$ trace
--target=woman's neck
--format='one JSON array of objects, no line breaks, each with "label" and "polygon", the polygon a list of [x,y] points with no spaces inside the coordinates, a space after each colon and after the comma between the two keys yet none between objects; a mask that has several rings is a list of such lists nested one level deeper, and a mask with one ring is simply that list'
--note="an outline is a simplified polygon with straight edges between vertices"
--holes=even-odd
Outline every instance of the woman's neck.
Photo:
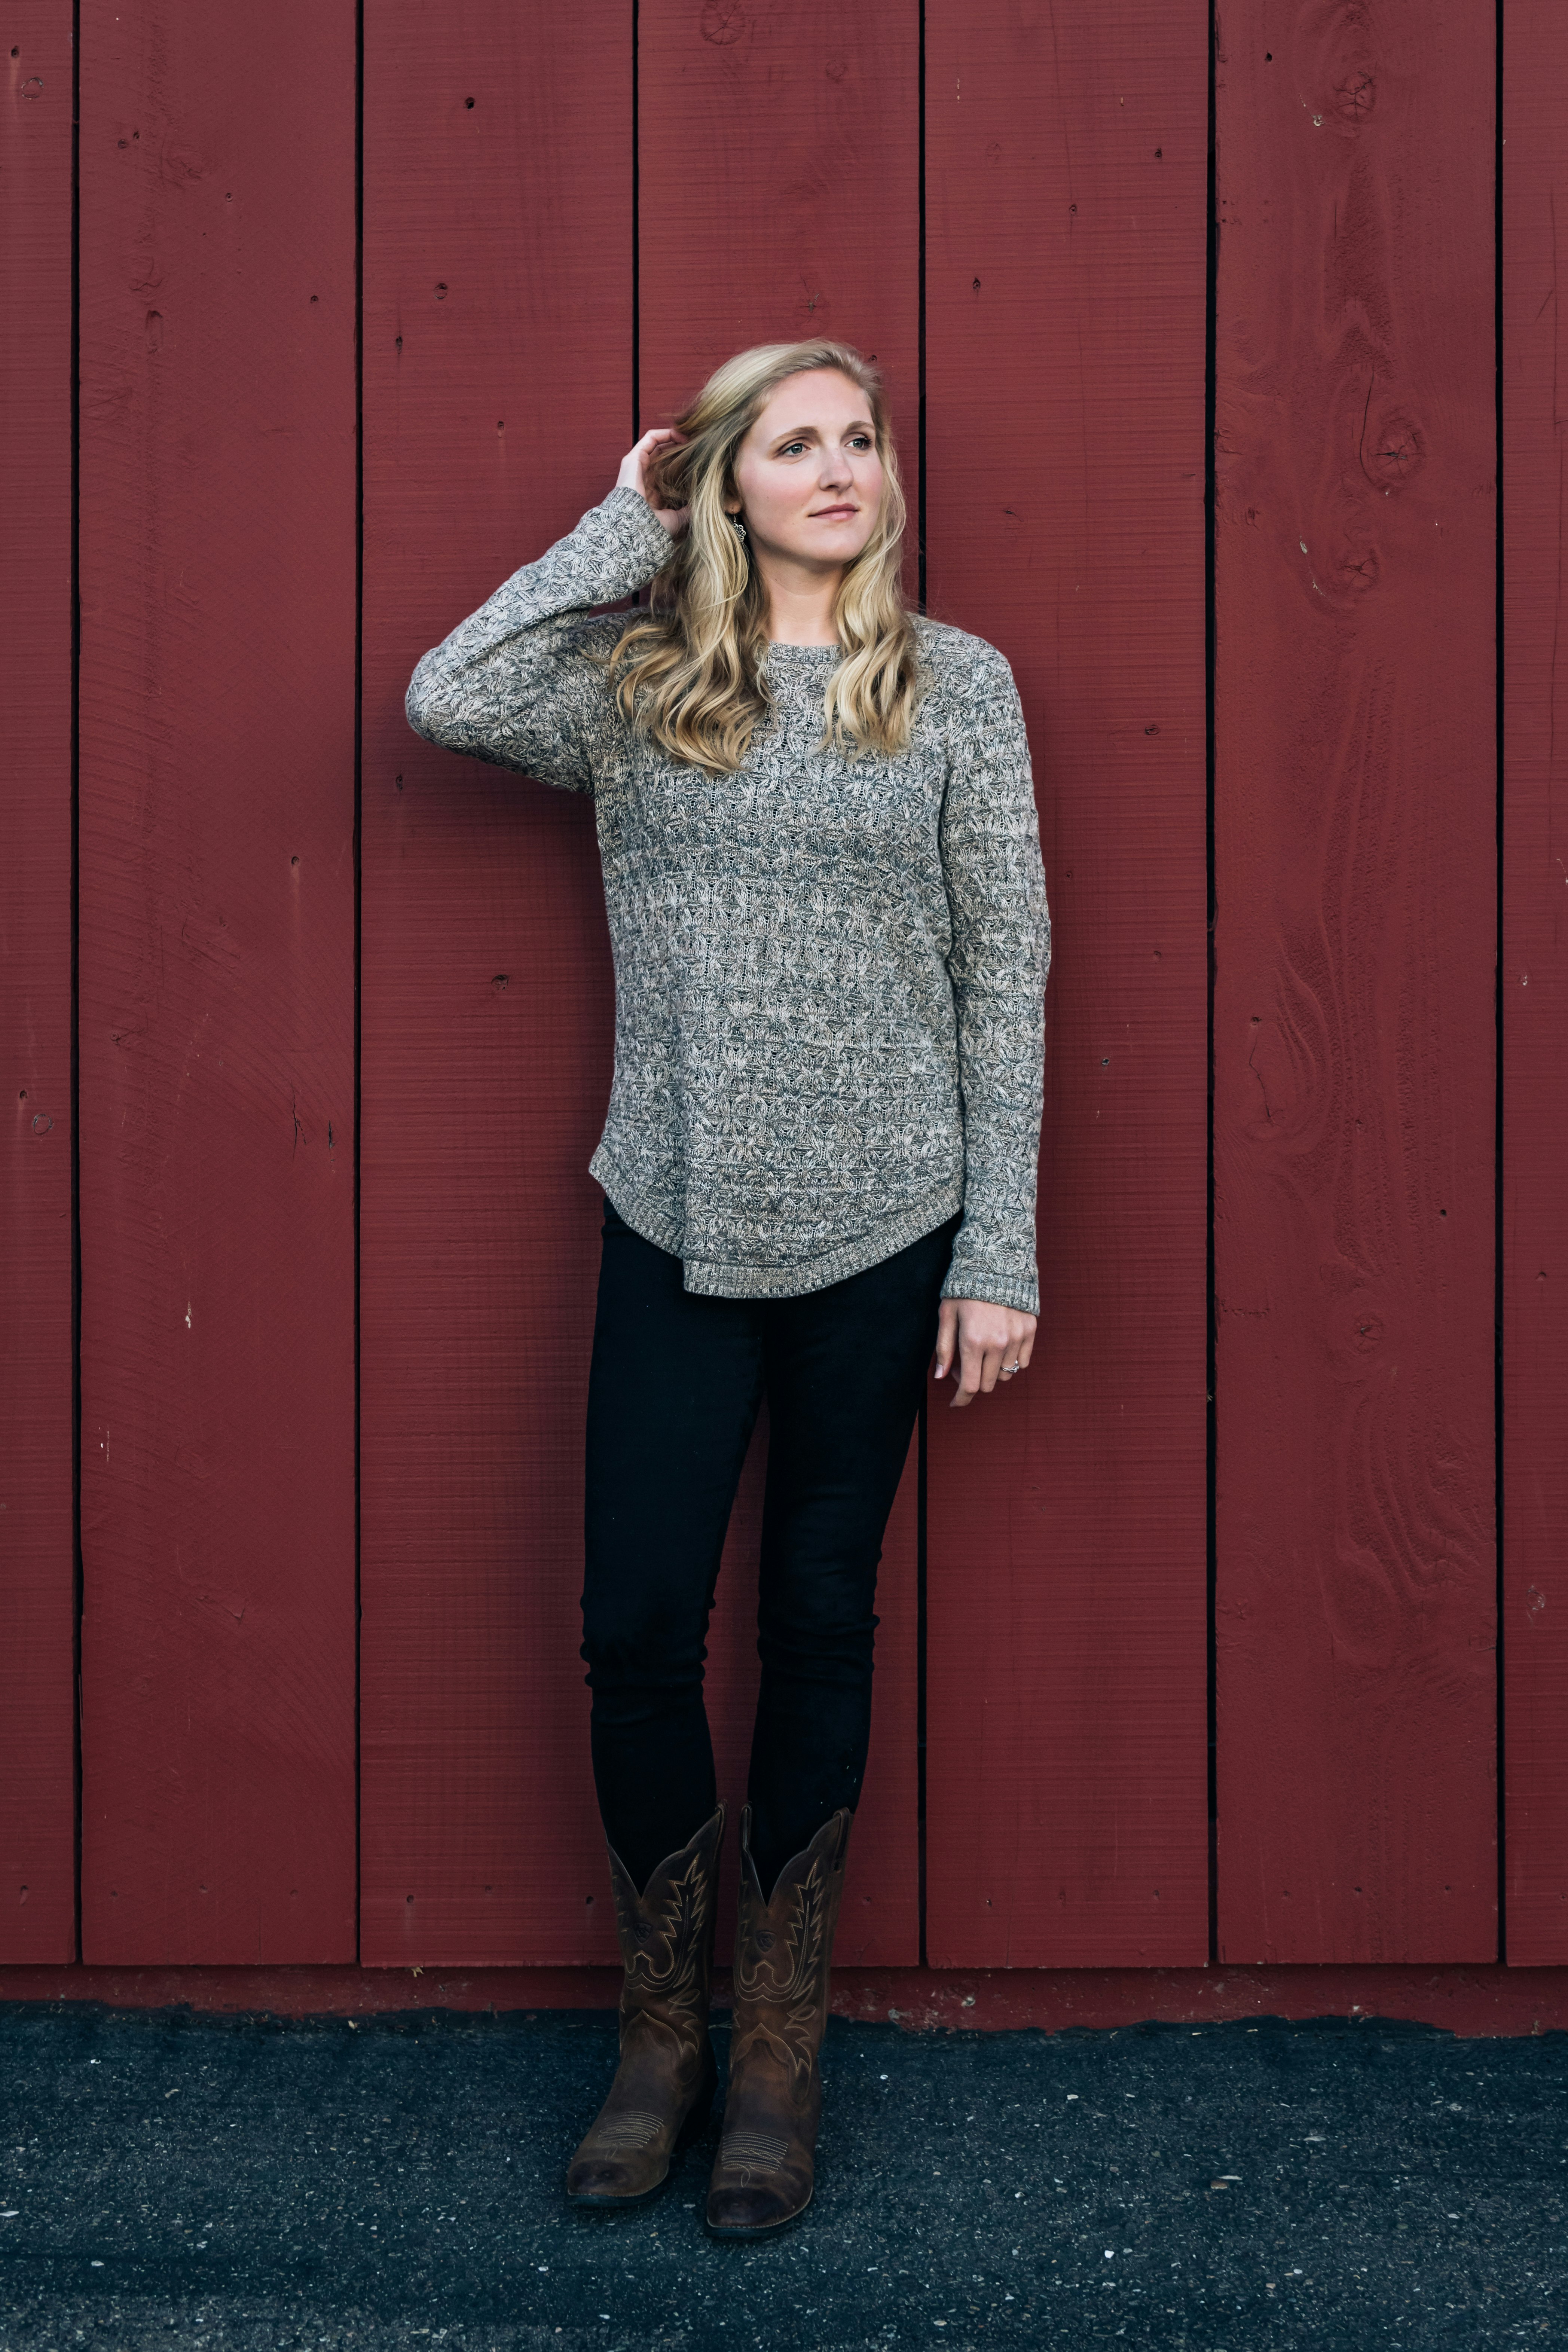
[{"label": "woman's neck", "polygon": [[768,601],[767,633],[771,643],[804,646],[837,646],[840,641],[835,623],[835,607],[843,571],[836,568],[829,576],[793,577],[787,572],[775,573],[765,559],[758,557]]}]

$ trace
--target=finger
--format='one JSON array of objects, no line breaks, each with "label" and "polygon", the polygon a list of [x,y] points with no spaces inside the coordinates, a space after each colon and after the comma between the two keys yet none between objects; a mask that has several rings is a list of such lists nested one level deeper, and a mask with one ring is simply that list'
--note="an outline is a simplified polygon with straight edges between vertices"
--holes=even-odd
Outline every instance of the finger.
[{"label": "finger", "polygon": [[978,1392],[982,1384],[984,1362],[984,1350],[971,1341],[963,1340],[961,1344],[961,1367],[958,1378],[958,1391],[953,1400],[954,1405],[968,1405]]},{"label": "finger", "polygon": [[957,1319],[956,1303],[946,1299],[939,1305],[938,1325],[933,1377],[940,1381],[945,1376],[952,1358]]},{"label": "finger", "polygon": [[952,1332],[959,1318],[950,1298],[942,1298],[936,1313],[936,1362],[931,1365],[931,1380],[941,1381],[952,1359]]}]

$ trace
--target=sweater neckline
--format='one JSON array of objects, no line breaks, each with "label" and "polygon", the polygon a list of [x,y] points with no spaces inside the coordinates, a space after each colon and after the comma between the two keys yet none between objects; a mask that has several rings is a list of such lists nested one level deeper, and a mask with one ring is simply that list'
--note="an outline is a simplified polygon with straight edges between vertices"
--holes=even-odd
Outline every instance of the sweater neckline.
[{"label": "sweater neckline", "polygon": [[771,661],[781,656],[795,661],[824,656],[837,657],[843,651],[842,644],[837,642],[825,645],[802,645],[769,640],[766,657]]}]

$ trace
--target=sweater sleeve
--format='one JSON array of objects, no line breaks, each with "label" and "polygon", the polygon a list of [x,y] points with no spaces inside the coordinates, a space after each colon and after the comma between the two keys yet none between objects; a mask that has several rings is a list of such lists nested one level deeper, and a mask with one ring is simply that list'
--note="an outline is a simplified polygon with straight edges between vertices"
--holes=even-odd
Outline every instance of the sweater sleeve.
[{"label": "sweater sleeve", "polygon": [[567,790],[592,793],[595,763],[614,706],[603,674],[584,658],[583,647],[595,635],[583,625],[593,607],[631,594],[668,562],[671,538],[637,490],[618,485],[537,560],[525,565],[416,665],[405,696],[405,714],[412,730],[434,744]]},{"label": "sweater sleeve", "polygon": [[1026,731],[1018,691],[1006,659],[988,646],[952,751],[941,822],[941,847],[953,929],[947,966],[953,992],[964,1136],[965,1207],[941,1296],[990,1302],[1039,1314],[1035,1220],[1044,1082],[1044,999],[1051,950],[1051,931]]}]

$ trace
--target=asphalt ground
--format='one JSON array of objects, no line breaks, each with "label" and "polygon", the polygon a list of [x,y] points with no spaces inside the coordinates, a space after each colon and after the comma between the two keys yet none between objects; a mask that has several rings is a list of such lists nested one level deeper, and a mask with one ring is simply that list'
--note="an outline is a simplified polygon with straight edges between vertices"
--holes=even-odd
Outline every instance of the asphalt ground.
[{"label": "asphalt ground", "polygon": [[416,2352],[749,2351],[753,2347],[1170,2346],[1192,2352],[1365,2352],[1365,2348],[1564,2344],[1568,2033],[1468,2041],[1429,2026],[1368,2019],[927,2035],[833,2019],[824,2051],[826,2101],[816,2200],[801,2224],[773,2243],[716,2245],[699,2228],[711,2142],[692,2148],[656,2205],[619,2215],[582,2214],[563,2201],[562,2170],[614,2070],[615,2021],[605,2012],[405,2012],[345,2022],[15,2003],[0,2006],[0,2347],[6,2352],[414,2347]]}]

